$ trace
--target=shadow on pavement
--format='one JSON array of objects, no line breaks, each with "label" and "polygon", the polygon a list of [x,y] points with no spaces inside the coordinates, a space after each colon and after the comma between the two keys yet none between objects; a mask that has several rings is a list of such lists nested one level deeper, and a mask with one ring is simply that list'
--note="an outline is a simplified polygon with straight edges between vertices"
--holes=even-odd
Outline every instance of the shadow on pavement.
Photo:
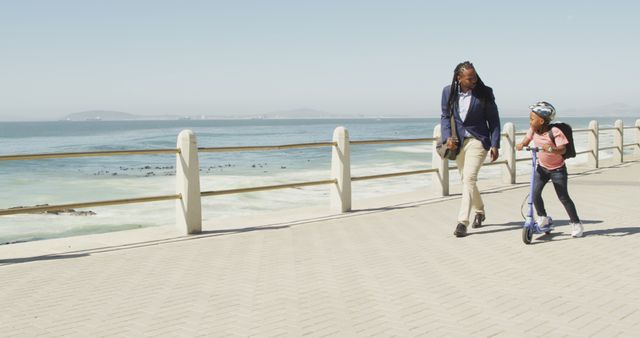
[{"label": "shadow on pavement", "polygon": [[77,258],[89,256],[86,252],[81,254],[72,254],[50,255],[46,255],[29,257],[6,259],[0,259],[0,266],[7,265],[23,263],[36,262],[36,261],[57,260],[64,259]]},{"label": "shadow on pavement", "polygon": [[621,228],[602,229],[585,231],[584,236],[598,236],[619,237],[634,235],[640,233],[640,227],[619,227]]},{"label": "shadow on pavement", "polygon": [[622,237],[626,236],[633,235],[640,233],[640,227],[628,227],[626,228],[616,228],[584,231],[583,237],[579,238],[575,238],[571,237],[569,233],[561,233],[553,232],[548,235],[544,234],[537,238],[533,238],[537,242],[532,242],[531,245],[535,245],[548,243],[569,240],[579,240],[583,238],[595,236],[618,237]]},{"label": "shadow on pavement", "polygon": [[[486,224],[477,229],[468,229],[470,230],[467,236],[476,235],[482,235],[507,231],[521,230],[523,225],[524,221],[519,221],[515,222],[511,222],[498,224]],[[565,234],[556,232],[552,232],[549,234],[544,234],[543,235],[533,239],[547,241],[553,240],[555,237],[565,236]],[[559,221],[554,219],[554,228],[568,226],[570,221],[566,220]],[[603,223],[603,220],[582,220],[583,225]],[[584,237],[592,234],[598,234],[601,232],[607,232],[610,230],[595,230],[593,231],[584,231]],[[634,233],[640,232],[640,228],[619,228],[622,229],[636,229]],[[490,227],[501,227],[498,229],[484,229]],[[620,233],[620,231],[613,231],[613,233]]]}]

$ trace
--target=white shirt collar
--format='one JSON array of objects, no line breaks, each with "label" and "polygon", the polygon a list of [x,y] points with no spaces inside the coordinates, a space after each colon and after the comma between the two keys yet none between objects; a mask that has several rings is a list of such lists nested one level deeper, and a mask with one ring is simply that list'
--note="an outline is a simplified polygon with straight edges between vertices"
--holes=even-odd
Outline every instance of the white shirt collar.
[{"label": "white shirt collar", "polygon": [[472,90],[470,90],[466,92],[461,91],[459,90],[458,92],[459,96],[470,96],[472,92]]}]

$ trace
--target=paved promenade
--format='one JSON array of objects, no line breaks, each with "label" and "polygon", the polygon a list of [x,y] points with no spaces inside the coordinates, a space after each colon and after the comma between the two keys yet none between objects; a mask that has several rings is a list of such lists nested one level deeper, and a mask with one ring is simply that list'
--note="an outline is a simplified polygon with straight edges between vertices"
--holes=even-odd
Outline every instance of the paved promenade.
[{"label": "paved promenade", "polygon": [[529,189],[524,179],[509,187],[483,184],[487,213],[486,227],[471,230],[466,239],[452,236],[460,197],[437,199],[414,194],[413,202],[355,205],[356,211],[339,217],[309,213],[297,221],[277,221],[268,217],[229,224],[229,229],[217,223],[202,235],[186,237],[151,229],[0,246],[0,337],[71,336],[98,337],[198,337],[300,337],[468,337],[640,337],[640,161],[570,175],[569,188],[585,227],[585,238],[571,239],[567,217],[550,184],[545,191],[545,202],[558,227],[550,236],[535,235],[531,246],[522,244],[520,206]]}]

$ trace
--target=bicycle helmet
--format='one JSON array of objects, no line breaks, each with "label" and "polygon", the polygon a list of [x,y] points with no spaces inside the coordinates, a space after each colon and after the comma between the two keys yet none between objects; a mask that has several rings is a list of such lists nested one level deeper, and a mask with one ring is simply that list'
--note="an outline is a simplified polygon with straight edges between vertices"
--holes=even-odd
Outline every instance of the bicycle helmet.
[{"label": "bicycle helmet", "polygon": [[529,107],[530,110],[547,121],[548,122],[552,121],[555,119],[556,111],[554,107],[549,103],[544,101],[540,101]]}]

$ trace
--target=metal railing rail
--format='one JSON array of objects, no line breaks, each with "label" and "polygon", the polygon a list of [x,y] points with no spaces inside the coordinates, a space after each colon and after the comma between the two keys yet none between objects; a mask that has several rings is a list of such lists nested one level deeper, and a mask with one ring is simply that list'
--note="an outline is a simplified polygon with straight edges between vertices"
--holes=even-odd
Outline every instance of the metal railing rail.
[{"label": "metal railing rail", "polygon": [[0,156],[0,161],[29,160],[44,159],[61,158],[84,157],[114,156],[127,155],[137,155],[160,154],[179,154],[181,150],[177,149],[158,149],[136,150],[99,151],[87,152],[48,153],[32,154],[4,155]]},{"label": "metal railing rail", "polygon": [[288,188],[293,188],[309,186],[313,186],[331,184],[337,183],[335,179],[329,179],[327,180],[309,181],[283,184],[252,187],[232,189],[207,191],[201,192],[201,196],[215,196],[232,194],[263,191],[283,189]]},{"label": "metal railing rail", "polygon": [[[163,154],[180,154],[180,149],[157,149],[135,150],[102,151],[86,152],[49,153],[35,154],[0,155],[0,161],[29,160],[61,158],[84,157],[114,156],[127,155],[140,155]],[[322,143],[314,143],[292,144],[268,146],[249,146],[227,147],[210,147],[197,148],[201,152],[231,152],[273,150],[319,147],[331,146],[335,146],[335,142],[324,142]]]},{"label": "metal railing rail", "polygon": [[436,168],[432,168],[430,169],[418,170],[398,172],[389,173],[372,175],[362,176],[354,176],[350,179],[353,181],[359,181],[375,179],[386,178],[397,177],[402,176],[422,174],[437,172],[439,170]]},{"label": "metal railing rail", "polygon": [[600,146],[599,151],[610,150],[617,150],[620,148],[617,146],[610,146],[606,147],[601,147]]},{"label": "metal railing rail", "polygon": [[594,131],[588,128],[574,128],[576,129],[572,129],[573,133],[588,132],[592,132]]},{"label": "metal railing rail", "polygon": [[508,162],[505,160],[497,160],[493,162],[487,162],[483,163],[483,166],[489,166],[505,164],[505,166]]},{"label": "metal railing rail", "polygon": [[364,144],[384,144],[401,143],[405,143],[428,142],[432,142],[436,140],[436,138],[431,137],[433,138],[425,138],[403,139],[391,139],[369,140],[354,140],[350,141],[350,144],[354,145],[355,144],[363,145]]},{"label": "metal railing rail", "polygon": [[57,210],[62,210],[76,208],[84,208],[96,206],[103,206],[116,205],[151,202],[170,200],[181,199],[181,194],[172,194],[170,195],[165,195],[145,197],[109,200],[88,202],[87,202],[53,205],[26,207],[18,207],[6,209],[0,209],[0,216],[6,215],[21,214],[36,213]]},{"label": "metal railing rail", "polygon": [[337,144],[334,142],[318,142],[316,143],[287,144],[283,145],[259,146],[245,146],[223,147],[202,147],[198,148],[198,152],[232,152],[255,151],[280,150],[289,149],[320,147],[334,146]]}]

